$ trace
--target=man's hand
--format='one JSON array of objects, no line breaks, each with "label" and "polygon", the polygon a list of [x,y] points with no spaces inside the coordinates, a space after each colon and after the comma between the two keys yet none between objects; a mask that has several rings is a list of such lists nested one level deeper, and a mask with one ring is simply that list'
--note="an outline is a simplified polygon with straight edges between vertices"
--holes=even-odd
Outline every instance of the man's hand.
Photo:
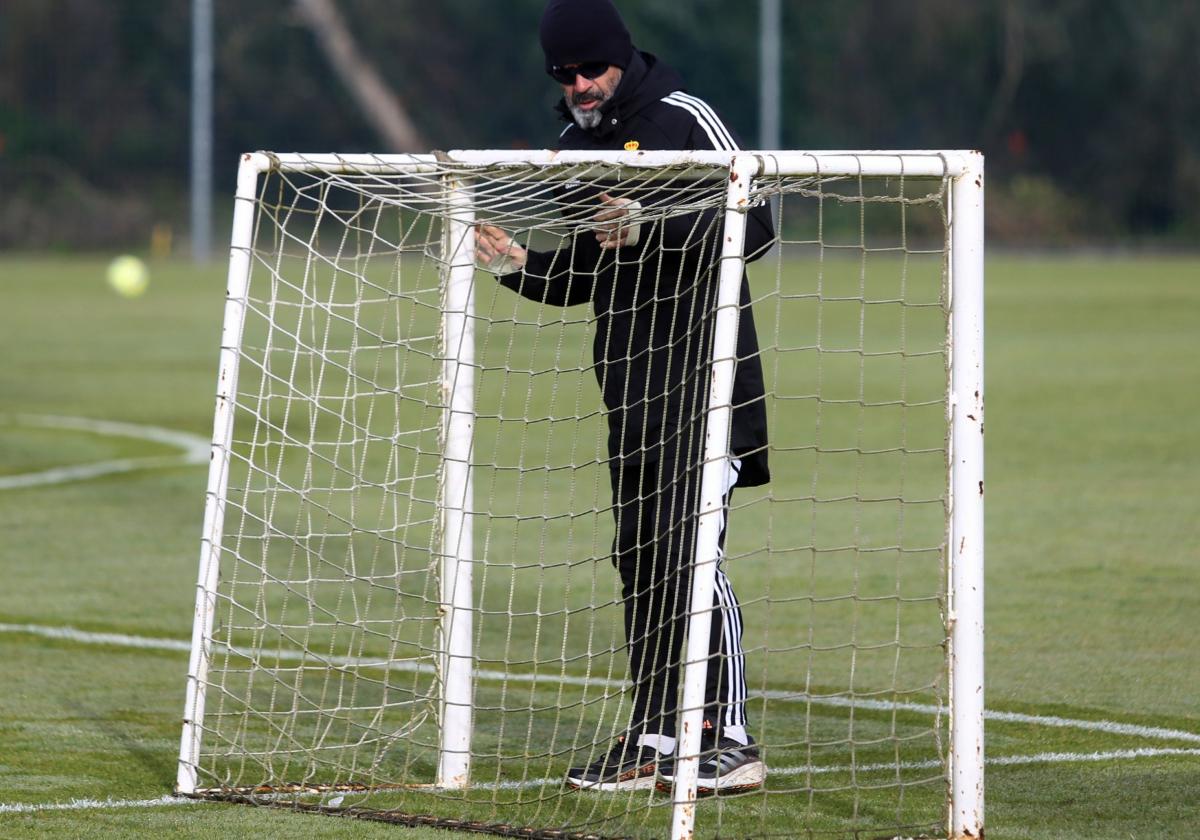
[{"label": "man's hand", "polygon": [[620,198],[615,198],[606,193],[602,193],[599,198],[604,208],[592,218],[598,225],[595,229],[595,236],[602,249],[612,249],[636,245],[640,239],[640,224],[633,221],[636,211],[641,209],[641,205],[636,201]]},{"label": "man's hand", "polygon": [[496,226],[484,224],[475,228],[476,246],[476,261],[479,266],[499,275],[511,273],[523,269],[527,259],[527,251],[512,238],[507,232]]}]

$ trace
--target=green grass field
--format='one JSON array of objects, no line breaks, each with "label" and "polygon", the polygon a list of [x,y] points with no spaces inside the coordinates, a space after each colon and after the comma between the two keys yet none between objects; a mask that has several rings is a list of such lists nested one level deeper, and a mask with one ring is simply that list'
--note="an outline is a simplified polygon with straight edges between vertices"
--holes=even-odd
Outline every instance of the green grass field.
[{"label": "green grass field", "polygon": [[[1178,258],[1002,258],[988,262],[987,389],[988,833],[1001,838],[1128,838],[1186,835],[1200,822],[1200,649],[1191,639],[1200,605],[1200,428],[1194,420],[1200,410],[1200,260]],[[143,424],[208,438],[225,279],[222,270],[155,264],[150,292],[136,300],[119,299],[103,284],[104,259],[7,257],[0,260],[4,312],[0,351],[0,682],[0,837],[246,836],[462,837],[436,829],[396,827],[229,805],[158,802],[174,785],[187,654],[162,640],[185,643],[189,635],[206,469],[179,462],[177,445],[53,424],[45,415]],[[873,800],[774,796],[752,824],[782,836],[819,810],[821,828],[837,827],[849,802],[870,810]],[[154,458],[97,477],[71,477],[38,486],[5,488],[3,481],[43,470]],[[738,803],[708,802],[701,805],[701,827],[719,813],[722,836],[737,837]],[[52,628],[75,628],[80,634],[54,637]],[[902,714],[901,727],[929,727]],[[845,715],[821,718],[833,731]],[[141,649],[135,639],[161,640]]]}]

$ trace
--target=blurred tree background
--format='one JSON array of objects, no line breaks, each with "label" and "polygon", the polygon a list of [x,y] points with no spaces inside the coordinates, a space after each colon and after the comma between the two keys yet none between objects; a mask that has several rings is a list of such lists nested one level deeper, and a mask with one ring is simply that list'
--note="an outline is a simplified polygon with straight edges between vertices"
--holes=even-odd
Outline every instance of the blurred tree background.
[{"label": "blurred tree background", "polygon": [[[1193,0],[827,0],[783,0],[783,146],[790,148],[982,148],[988,158],[990,239],[1019,246],[1140,244],[1193,247],[1200,232],[1200,4]],[[0,4],[0,249],[142,247],[156,224],[186,231],[190,117],[190,0],[3,0]],[[556,86],[544,75],[536,31],[542,0],[335,0],[362,53],[387,82],[431,148],[542,147],[554,144]],[[331,67],[294,0],[214,0],[216,204],[230,207],[237,156],[242,151],[390,151]],[[637,43],[681,70],[692,90],[713,102],[753,147],[758,123],[758,4],[745,0],[617,0]]]}]

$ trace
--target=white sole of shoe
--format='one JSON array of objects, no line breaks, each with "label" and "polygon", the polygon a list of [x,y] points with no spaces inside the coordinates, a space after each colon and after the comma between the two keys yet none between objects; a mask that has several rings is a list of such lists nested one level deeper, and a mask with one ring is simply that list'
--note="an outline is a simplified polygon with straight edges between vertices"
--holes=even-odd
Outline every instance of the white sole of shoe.
[{"label": "white sole of shoe", "polygon": [[[765,782],[767,771],[765,763],[761,761],[755,761],[736,768],[728,773],[717,778],[715,783],[711,780],[699,780],[697,788],[697,795],[702,797],[723,794],[747,792],[760,788]],[[661,792],[672,793],[673,777],[662,777],[656,786]]]},{"label": "white sole of shoe", "polygon": [[651,774],[612,782],[592,782],[567,778],[566,785],[573,789],[600,792],[614,792],[653,789],[656,783],[656,778],[655,774]]},{"label": "white sole of shoe", "polygon": [[756,789],[762,786],[765,782],[767,770],[765,763],[761,761],[755,761],[736,768],[728,773],[718,776],[714,785],[711,781],[703,780],[698,783],[698,795],[707,795],[742,792]]}]

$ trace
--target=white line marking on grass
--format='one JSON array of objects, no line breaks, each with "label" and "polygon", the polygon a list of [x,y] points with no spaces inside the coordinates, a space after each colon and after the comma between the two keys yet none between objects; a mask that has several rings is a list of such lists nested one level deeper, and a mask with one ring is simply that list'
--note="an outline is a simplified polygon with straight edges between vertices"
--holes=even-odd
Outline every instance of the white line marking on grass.
[{"label": "white line marking on grass", "polygon": [[197,804],[209,804],[205,801],[165,795],[156,799],[134,800],[117,800],[76,799],[66,803],[24,804],[0,804],[0,814],[9,814],[34,813],[50,811],[63,811],[118,808],[147,808],[163,806]]},{"label": "white line marking on grass", "polygon": [[83,480],[105,475],[184,465],[195,465],[208,463],[212,443],[198,436],[153,426],[64,416],[16,414],[0,417],[0,423],[20,427],[77,431],[106,436],[126,437],[173,446],[181,450],[179,455],[158,456],[122,459],[58,467],[38,472],[0,476],[0,490],[13,489]]},{"label": "white line marking on grass", "polygon": [[[1174,740],[1200,744],[1200,734],[1189,731],[1100,720],[1086,720],[990,710],[985,710],[987,720],[1090,731],[1160,740]],[[0,633],[26,634],[78,643],[182,652],[190,652],[190,641],[86,631],[67,626],[0,623]],[[384,661],[377,658],[325,656],[288,650],[262,650],[257,653],[216,643],[214,652],[243,657],[256,662],[287,661],[311,663],[311,667],[375,667],[404,672],[433,673],[435,669],[429,664],[407,660]],[[802,693],[782,691],[752,692],[750,696],[830,707],[880,711],[905,711],[933,715],[947,711],[934,705],[860,698],[810,696]],[[478,679],[530,683],[540,679],[560,684],[599,687],[624,690],[624,681],[546,673],[538,675],[482,670],[474,672]]]},{"label": "white line marking on grass", "polygon": [[1115,734],[1164,740],[1177,739],[1200,743],[1200,734],[1157,727],[1151,727],[1107,721],[1092,721],[997,711],[985,713],[986,719],[1004,722],[1023,723],[1050,727],[1080,729]]},{"label": "white line marking on grass", "polygon": [[[1182,740],[1200,743],[1200,734],[1187,731],[1099,720],[1095,721],[989,710],[984,712],[986,720],[1093,731],[1163,740]],[[810,697],[796,692],[764,691],[757,695],[769,699],[811,702],[815,705],[882,711],[908,711],[927,714],[947,713],[947,709],[930,704],[885,701],[862,698],[832,697]]]},{"label": "white line marking on grass", "polygon": [[[1039,764],[1074,763],[1087,763],[1126,760],[1138,758],[1173,756],[1200,756],[1200,748],[1139,748],[1127,750],[1087,753],[1070,753],[1052,752],[1029,755],[987,757],[984,762],[989,766],[1015,766]],[[770,768],[769,775],[804,775],[811,773],[815,775],[849,772],[853,769],[857,773],[904,770],[942,769],[942,763],[935,760],[921,762],[882,763],[856,766]]]},{"label": "white line marking on grass", "polygon": [[69,626],[57,627],[28,624],[0,623],[0,632],[25,634],[86,644],[108,645],[133,648],[190,652],[190,642],[182,640],[132,636],[124,634],[81,631]]},{"label": "white line marking on grass", "polygon": [[1173,756],[1200,756],[1200,749],[1188,748],[1140,748],[1136,749],[1085,754],[1067,753],[1044,753],[1028,756],[1002,756],[986,760],[986,763],[993,765],[1020,765],[1040,763],[1073,763],[1096,762],[1150,757]]}]

